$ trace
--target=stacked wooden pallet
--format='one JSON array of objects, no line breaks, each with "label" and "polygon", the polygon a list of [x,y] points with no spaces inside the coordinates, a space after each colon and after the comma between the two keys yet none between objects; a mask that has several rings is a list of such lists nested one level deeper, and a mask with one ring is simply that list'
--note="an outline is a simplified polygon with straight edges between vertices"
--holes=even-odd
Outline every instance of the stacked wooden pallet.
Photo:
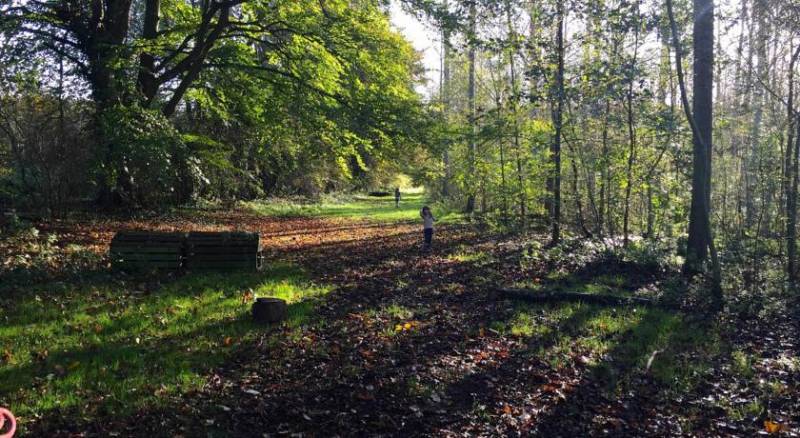
[{"label": "stacked wooden pallet", "polygon": [[186,238],[186,233],[151,232],[137,231],[126,231],[117,233],[112,240],[110,248],[110,258],[113,266],[120,269],[129,270],[174,269],[179,269],[182,265],[184,242]]},{"label": "stacked wooden pallet", "polygon": [[196,271],[201,270],[254,270],[259,268],[260,241],[258,233],[236,232],[208,232],[172,233],[141,231],[118,232],[112,240],[110,250],[110,257],[113,267],[124,270],[177,270],[183,268]]},{"label": "stacked wooden pallet", "polygon": [[253,270],[258,268],[259,234],[246,232],[192,232],[187,236],[186,268],[192,270],[213,270],[232,269]]}]

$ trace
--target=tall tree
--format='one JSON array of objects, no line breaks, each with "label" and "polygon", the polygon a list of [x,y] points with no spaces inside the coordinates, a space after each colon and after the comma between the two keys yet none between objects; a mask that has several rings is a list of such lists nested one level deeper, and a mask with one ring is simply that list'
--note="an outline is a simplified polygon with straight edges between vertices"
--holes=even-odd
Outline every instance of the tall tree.
[{"label": "tall tree", "polygon": [[550,207],[551,235],[552,244],[559,242],[561,235],[561,149],[563,121],[563,109],[565,96],[564,89],[564,0],[556,0],[556,31],[555,35],[556,55],[556,69],[552,89],[552,117],[554,132],[550,150],[552,167],[549,182],[550,195],[552,199]]},{"label": "tall tree", "polygon": [[467,91],[468,107],[468,121],[469,125],[468,142],[468,151],[467,200],[465,208],[466,213],[473,213],[475,209],[476,183],[476,168],[477,116],[476,112],[475,79],[476,58],[477,44],[477,13],[475,0],[469,3],[469,29],[467,37],[468,39],[468,87]]},{"label": "tall tree", "polygon": [[[785,181],[786,191],[785,195],[786,203],[786,214],[787,218],[786,225],[787,267],[787,276],[792,283],[796,283],[798,274],[797,269],[797,244],[796,240],[798,180],[798,146],[800,146],[800,116],[796,112],[794,105],[794,72],[796,63],[800,54],[800,44],[794,50],[791,56],[788,69],[788,82],[787,116],[788,122],[785,162],[786,172]],[[797,139],[799,144],[795,144],[795,126],[798,130]]]},{"label": "tall tree", "polygon": [[684,269],[688,274],[698,272],[708,256],[710,249],[713,266],[713,297],[716,302],[721,302],[721,277],[718,259],[711,232],[710,209],[712,126],[714,39],[714,13],[713,0],[694,0],[693,42],[694,48],[693,73],[693,102],[690,110],[682,67],[682,52],[671,0],[667,0],[667,9],[670,21],[675,54],[676,69],[684,112],[692,130],[693,144],[693,163],[691,201],[688,231],[687,253]]}]

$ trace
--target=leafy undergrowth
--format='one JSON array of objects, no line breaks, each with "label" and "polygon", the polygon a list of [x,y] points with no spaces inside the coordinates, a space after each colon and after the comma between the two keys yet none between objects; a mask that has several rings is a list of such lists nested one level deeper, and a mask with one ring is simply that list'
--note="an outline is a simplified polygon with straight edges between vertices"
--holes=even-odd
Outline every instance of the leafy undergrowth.
[{"label": "leafy undergrowth", "polygon": [[[97,276],[79,277],[51,271],[48,286],[14,287],[16,293],[29,298],[29,308],[5,302],[3,318],[17,318],[17,324],[39,327],[48,345],[83,344],[78,366],[88,378],[71,397],[49,397],[70,379],[73,356],[53,354],[65,348],[48,347],[48,357],[2,368],[0,384],[15,391],[11,398],[0,392],[0,404],[9,402],[23,413],[23,426],[34,435],[157,435],[165,433],[188,436],[337,435],[537,436],[642,435],[750,436],[771,431],[790,435],[798,432],[797,320],[785,298],[775,293],[757,308],[737,306],[737,295],[728,296],[729,307],[715,318],[691,307],[704,293],[697,284],[688,288],[677,279],[677,263],[666,246],[636,242],[624,250],[615,242],[570,241],[546,250],[540,236],[493,235],[462,224],[438,228],[432,253],[421,252],[419,225],[362,223],[323,218],[270,218],[245,212],[207,214],[188,221],[179,217],[151,219],[135,223],[86,223],[41,227],[58,235],[53,245],[104,248],[112,230],[149,224],[163,228],[260,230],[272,260],[286,262],[258,279],[231,277],[166,279],[151,286],[103,286],[103,262],[97,263]],[[578,303],[528,304],[493,299],[492,287],[514,284],[556,289],[672,298],[683,311],[638,307],[602,307]],[[325,295],[302,310],[314,316],[267,329],[250,325],[240,295],[249,289],[274,290],[258,282],[284,279],[313,295]],[[114,360],[110,352],[89,368],[90,355],[132,343],[143,350],[142,367],[98,372]],[[93,303],[116,302],[112,295],[129,304],[111,304],[104,310],[109,326],[93,333]],[[37,350],[19,345],[36,338],[19,330],[11,360],[25,360]],[[82,390],[114,385],[114,398],[80,399]],[[168,311],[186,303],[181,322]],[[209,301],[193,301],[207,283]],[[83,324],[77,333],[52,328]],[[132,313],[127,320],[114,313],[124,308]],[[18,381],[11,381],[8,369],[15,370]],[[95,288],[106,298],[92,298]]]}]

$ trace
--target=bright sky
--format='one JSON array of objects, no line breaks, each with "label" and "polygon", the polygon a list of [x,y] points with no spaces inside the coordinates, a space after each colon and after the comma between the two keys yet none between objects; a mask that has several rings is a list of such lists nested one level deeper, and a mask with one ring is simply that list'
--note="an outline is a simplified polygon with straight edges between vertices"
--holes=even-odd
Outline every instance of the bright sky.
[{"label": "bright sky", "polygon": [[425,96],[429,96],[432,90],[437,86],[439,78],[439,72],[440,42],[436,33],[431,28],[426,26],[415,17],[404,12],[397,1],[392,1],[390,10],[392,23],[412,44],[416,50],[422,54],[423,58],[423,64],[426,70],[426,76],[428,83],[426,86],[418,87],[418,91]]}]

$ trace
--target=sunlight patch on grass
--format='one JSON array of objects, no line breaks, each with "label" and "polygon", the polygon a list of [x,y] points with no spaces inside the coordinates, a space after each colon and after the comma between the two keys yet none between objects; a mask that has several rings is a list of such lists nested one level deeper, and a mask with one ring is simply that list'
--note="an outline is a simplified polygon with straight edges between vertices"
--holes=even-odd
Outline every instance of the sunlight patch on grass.
[{"label": "sunlight patch on grass", "polygon": [[485,261],[489,259],[489,255],[482,251],[471,252],[463,251],[458,252],[454,253],[447,256],[447,259],[450,260],[462,263],[472,263]]},{"label": "sunlight patch on grass", "polygon": [[424,205],[429,205],[437,218],[439,224],[459,222],[463,216],[459,213],[447,210],[439,204],[428,204],[427,197],[421,188],[403,190],[400,203],[396,207],[393,195],[378,197],[363,195],[341,196],[327,196],[318,201],[295,200],[275,198],[243,203],[245,208],[257,214],[273,217],[299,217],[355,219],[368,220],[379,222],[420,221],[419,212]]},{"label": "sunlight patch on grass", "polygon": [[425,203],[424,193],[407,193],[402,196],[400,204],[396,208],[393,196],[375,197],[360,195],[337,199],[333,198],[327,198],[317,202],[297,202],[288,200],[274,199],[245,203],[245,207],[260,215],[278,217],[323,217],[357,219],[367,219],[382,222],[402,221],[419,219],[419,211]]},{"label": "sunlight patch on grass", "polygon": [[91,415],[99,410],[112,414],[124,414],[145,406],[156,406],[170,396],[197,389],[204,383],[206,372],[219,364],[234,350],[250,342],[267,328],[253,323],[250,317],[250,303],[242,299],[245,291],[252,290],[256,296],[272,296],[284,299],[289,303],[289,327],[296,327],[306,323],[314,310],[314,300],[324,296],[331,288],[310,283],[301,269],[287,264],[277,264],[258,272],[242,272],[187,275],[150,292],[138,291],[134,283],[115,281],[90,286],[74,286],[61,292],[50,292],[52,284],[44,284],[15,298],[16,305],[0,330],[0,402],[20,416],[22,424],[32,415],[46,415],[47,411],[78,409],[85,415]]},{"label": "sunlight patch on grass", "polygon": [[491,322],[490,327],[498,332],[525,338],[532,354],[547,362],[554,368],[572,367],[578,361],[589,367],[588,371],[607,384],[607,389],[616,390],[629,383],[631,376],[644,371],[652,356],[649,372],[655,380],[671,390],[684,391],[696,385],[709,369],[709,361],[723,353],[724,346],[718,333],[712,327],[704,327],[697,323],[686,323],[680,314],[664,310],[630,306],[599,306],[580,303],[561,303],[557,304],[518,304],[512,316],[506,320]]}]

